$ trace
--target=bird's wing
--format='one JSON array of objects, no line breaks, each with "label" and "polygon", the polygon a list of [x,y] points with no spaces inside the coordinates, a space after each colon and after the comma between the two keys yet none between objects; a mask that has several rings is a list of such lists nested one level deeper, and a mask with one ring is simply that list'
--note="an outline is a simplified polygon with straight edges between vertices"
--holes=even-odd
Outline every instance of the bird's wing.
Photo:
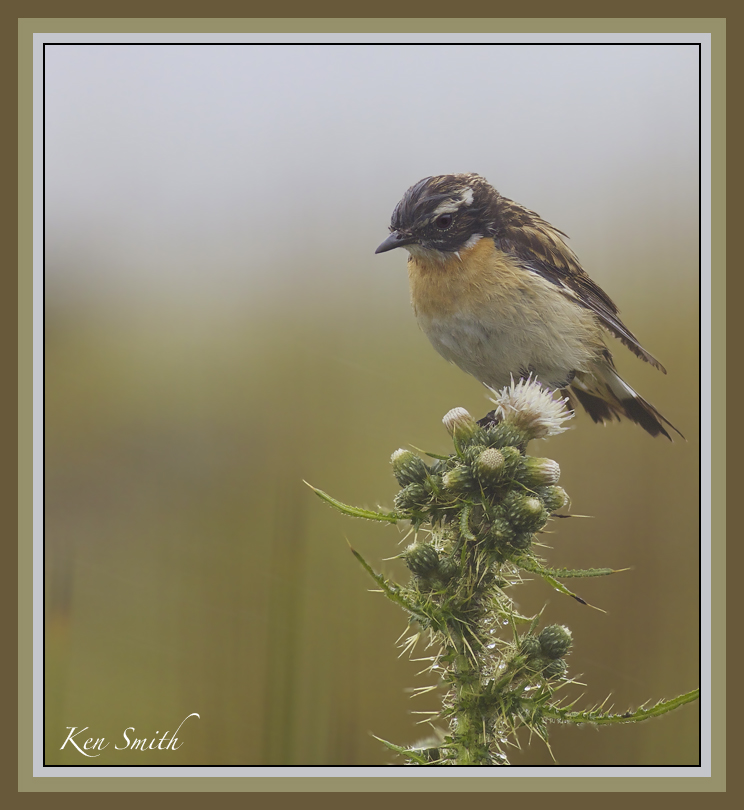
[{"label": "bird's wing", "polygon": [[523,266],[558,286],[563,294],[575,300],[595,313],[604,327],[639,357],[665,373],[665,369],[660,362],[644,349],[638,340],[620,319],[617,307],[605,292],[586,274],[573,251],[563,240],[564,234],[540,218],[532,211],[529,220],[516,223],[494,238],[498,247],[518,259]]}]

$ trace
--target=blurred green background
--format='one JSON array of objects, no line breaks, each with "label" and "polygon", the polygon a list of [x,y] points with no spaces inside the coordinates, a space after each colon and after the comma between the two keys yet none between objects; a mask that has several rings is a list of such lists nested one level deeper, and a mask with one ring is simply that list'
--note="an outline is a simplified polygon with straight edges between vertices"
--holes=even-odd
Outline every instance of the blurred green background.
[{"label": "blurred green background", "polygon": [[[407,576],[396,560],[403,532],[342,517],[316,499],[303,479],[354,505],[390,507],[397,488],[387,460],[400,445],[447,453],[450,441],[439,420],[455,405],[481,416],[489,409],[481,385],[438,357],[416,325],[408,301],[404,251],[374,257],[396,203],[407,187],[428,174],[474,170],[566,232],[587,270],[620,306],[625,322],[670,371],[665,377],[611,342],[621,374],[684,433],[688,442],[655,440],[626,422],[601,428],[579,413],[570,432],[530,449],[556,459],[579,519],[551,523],[549,563],[556,567],[631,567],[627,573],[575,585],[581,596],[608,612],[593,611],[533,581],[517,596],[522,613],[546,607],[545,622],[568,624],[575,636],[569,671],[587,686],[570,688],[584,707],[609,698],[618,711],[688,691],[699,684],[699,377],[697,49],[689,46],[112,46],[47,46],[46,66],[45,484],[46,764],[379,765],[396,761],[370,734],[404,744],[427,735],[413,712],[436,708],[436,695],[410,699],[409,688],[432,682],[394,648],[406,617],[377,593],[348,549],[347,540],[386,575]],[[560,765],[690,765],[698,763],[698,706],[694,704],[650,724],[605,730],[553,726],[551,745]],[[172,733],[191,712],[176,751],[113,751],[129,726],[139,738]],[[63,741],[70,725],[112,742],[98,759],[87,760]],[[511,758],[515,766],[553,763],[541,741],[524,739]]]}]

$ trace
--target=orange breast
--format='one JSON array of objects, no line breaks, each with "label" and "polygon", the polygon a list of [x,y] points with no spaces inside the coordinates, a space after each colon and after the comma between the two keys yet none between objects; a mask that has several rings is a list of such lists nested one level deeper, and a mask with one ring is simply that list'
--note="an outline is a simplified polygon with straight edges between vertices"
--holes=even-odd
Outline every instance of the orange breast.
[{"label": "orange breast", "polygon": [[445,317],[449,314],[477,311],[483,307],[496,308],[508,307],[511,300],[530,294],[531,281],[530,274],[516,265],[513,259],[497,249],[492,239],[483,237],[471,249],[460,251],[460,256],[453,254],[446,261],[428,260],[412,256],[408,265],[412,302],[417,318],[424,320]]}]

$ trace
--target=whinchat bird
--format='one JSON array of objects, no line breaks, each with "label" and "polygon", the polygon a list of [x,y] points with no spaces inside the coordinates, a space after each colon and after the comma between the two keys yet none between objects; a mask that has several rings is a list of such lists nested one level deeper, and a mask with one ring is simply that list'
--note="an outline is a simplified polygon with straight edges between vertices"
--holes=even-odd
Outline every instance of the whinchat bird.
[{"label": "whinchat bird", "polygon": [[573,250],[563,240],[568,237],[532,211],[503,196],[480,175],[471,173],[426,177],[408,189],[393,211],[389,236],[377,247],[376,254],[404,246],[409,253],[408,268],[413,308],[419,324],[435,348],[441,355],[494,390],[531,375],[547,387],[564,392],[573,408],[578,401],[596,423],[626,417],[654,436],[661,434],[671,439],[665,425],[680,433],[660,412],[625,383],[617,372],[603,337],[605,330],[625,344],[635,354],[666,374],[665,369],[641,344],[621,320],[613,300],[586,274]]}]

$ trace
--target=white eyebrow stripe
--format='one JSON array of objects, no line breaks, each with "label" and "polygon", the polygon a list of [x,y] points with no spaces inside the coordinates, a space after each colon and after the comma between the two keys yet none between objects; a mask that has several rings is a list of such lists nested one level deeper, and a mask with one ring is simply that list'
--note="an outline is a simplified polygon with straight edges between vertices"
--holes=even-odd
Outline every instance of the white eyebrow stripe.
[{"label": "white eyebrow stripe", "polygon": [[454,213],[463,205],[468,206],[472,204],[474,196],[472,188],[464,188],[459,199],[447,200],[440,204],[434,211],[432,216],[435,217],[448,213]]},{"label": "white eyebrow stripe", "polygon": [[455,213],[463,202],[460,200],[452,201],[451,199],[440,204],[435,210],[432,215],[433,219],[443,214],[450,213]]}]

